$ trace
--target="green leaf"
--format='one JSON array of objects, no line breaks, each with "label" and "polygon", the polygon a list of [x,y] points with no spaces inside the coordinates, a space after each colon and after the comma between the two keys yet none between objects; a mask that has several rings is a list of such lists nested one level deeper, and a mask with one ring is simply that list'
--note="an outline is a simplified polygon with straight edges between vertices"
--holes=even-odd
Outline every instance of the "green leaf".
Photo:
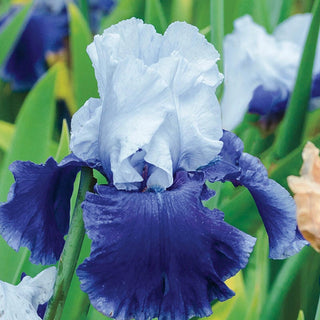
[{"label": "green leaf", "polygon": [[90,59],[86,52],[86,48],[92,41],[92,36],[89,28],[79,9],[72,3],[68,3],[68,9],[70,20],[70,41],[71,57],[72,65],[71,63],[73,85],[77,107],[80,108],[85,102],[85,101],[91,97],[98,97],[97,84],[94,73],[94,70]]},{"label": "green leaf", "polygon": [[301,143],[304,126],[309,103],[311,89],[313,65],[317,44],[320,22],[320,0],[318,0],[314,3],[313,12],[313,16],[300,64],[295,85],[283,121],[279,128],[278,134],[275,143],[275,151],[274,158],[282,158],[295,148]]},{"label": "green leaf", "polygon": [[313,249],[305,246],[298,254],[287,259],[280,270],[269,293],[265,303],[264,307],[260,320],[264,320],[277,319],[277,316],[279,313],[285,297],[289,290],[294,280],[302,266],[305,264],[309,256]]},{"label": "green leaf", "polygon": [[270,21],[271,16],[274,14],[274,10],[271,10],[274,8],[270,8],[269,4],[270,0],[255,0],[253,4],[253,12],[252,14],[255,21],[257,23],[265,27],[268,32],[272,32],[272,29]]},{"label": "green leaf", "polygon": [[255,246],[254,251],[250,258],[247,268],[246,283],[246,287],[248,298],[248,302],[246,306],[247,311],[244,319],[249,320],[255,320],[260,318],[261,310],[264,305],[267,294],[268,287],[269,273],[269,263],[268,254],[269,250],[268,239],[266,232],[262,227],[257,234],[257,241]]},{"label": "green leaf", "polygon": [[1,66],[4,62],[10,50],[14,44],[24,24],[30,8],[31,4],[25,6],[22,10],[18,12],[10,22],[5,26],[0,34],[0,41],[1,45],[0,56],[0,64]]},{"label": "green leaf", "polygon": [[16,160],[29,160],[38,163],[45,161],[49,153],[55,115],[55,104],[54,93],[56,77],[59,65],[57,64],[37,83],[32,91],[28,95],[18,115],[15,127],[15,131],[11,145],[5,157],[0,176],[0,200],[5,200],[11,184],[13,183],[13,179],[12,175],[8,169],[9,164]]},{"label": "green leaf", "polygon": [[282,22],[289,17],[292,10],[292,6],[294,2],[294,0],[283,0],[279,2],[282,2],[281,9],[280,11],[278,23],[280,23]]},{"label": "green leaf", "polygon": [[106,18],[102,20],[101,26],[101,30],[105,30],[104,29],[109,27],[112,25],[117,23],[122,20],[131,18],[132,17],[140,18],[144,18],[145,12],[145,0],[119,0],[115,9]]},{"label": "green leaf", "polygon": [[172,0],[171,13],[171,21],[185,21],[189,23],[192,23],[193,11],[194,0]]},{"label": "green leaf", "polygon": [[0,148],[4,151],[6,151],[9,147],[11,143],[13,134],[15,129],[13,124],[3,121],[0,120]]},{"label": "green leaf", "polygon": [[244,317],[247,306],[247,299],[246,292],[244,284],[242,272],[241,271],[236,275],[225,282],[232,290],[236,292],[235,296],[228,300],[223,302],[216,302],[212,308],[213,314],[207,318],[202,319],[215,320],[232,320],[245,319]]},{"label": "green leaf", "polygon": [[[15,130],[15,126],[13,124],[3,121],[0,120],[0,150],[1,148],[4,152],[8,152],[7,151],[10,147]],[[58,146],[56,142],[51,140],[50,145],[50,149],[49,154],[52,155],[56,153]]]},{"label": "green leaf", "polygon": [[59,162],[66,156],[70,153],[69,144],[69,131],[67,123],[65,119],[63,121],[62,130],[60,138],[60,140],[57,152],[55,158],[56,161]]},{"label": "green leaf", "polygon": [[305,320],[304,314],[302,309],[301,311],[300,309],[297,320]]},{"label": "green leaf", "polygon": [[[33,89],[28,95],[18,115],[11,144],[5,156],[0,173],[0,202],[5,200],[10,187],[14,180],[11,173],[8,169],[9,164],[16,160],[29,160],[37,163],[44,162],[48,156],[50,149],[51,139],[55,117],[55,103],[54,94],[56,77],[59,67],[59,63],[42,78],[37,83]],[[4,240],[0,237],[0,260],[7,263],[0,263],[0,272],[2,280],[16,282],[18,271],[14,272],[13,266],[18,266],[17,270],[24,265],[25,258],[28,256],[28,251],[24,248],[17,253],[7,245]]]},{"label": "green leaf", "polygon": [[166,19],[161,2],[159,1],[161,0],[146,0],[145,9],[145,22],[151,24],[153,24],[158,33],[163,33],[166,29],[168,24],[167,23]]}]

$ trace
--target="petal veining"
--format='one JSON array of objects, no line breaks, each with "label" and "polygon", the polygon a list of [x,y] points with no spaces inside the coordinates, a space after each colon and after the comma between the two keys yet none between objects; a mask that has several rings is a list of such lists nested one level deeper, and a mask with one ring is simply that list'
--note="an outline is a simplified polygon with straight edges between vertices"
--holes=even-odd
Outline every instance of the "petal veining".
[{"label": "petal veining", "polygon": [[233,292],[224,284],[225,280],[236,273],[247,264],[247,260],[256,240],[223,221],[223,214],[217,210],[212,211],[202,206],[201,195],[203,184],[203,175],[198,173],[190,174],[179,171],[171,190],[158,193],[150,192],[133,192],[121,191],[109,186],[97,186],[97,194],[88,193],[83,206],[86,229],[89,236],[93,241],[91,255],[79,268],[77,272],[82,284],[82,289],[87,292],[92,304],[101,312],[108,316],[118,319],[148,319],[157,317],[161,320],[169,318],[186,319],[196,316],[202,317],[211,314],[210,302],[214,299],[225,300],[233,296]]}]

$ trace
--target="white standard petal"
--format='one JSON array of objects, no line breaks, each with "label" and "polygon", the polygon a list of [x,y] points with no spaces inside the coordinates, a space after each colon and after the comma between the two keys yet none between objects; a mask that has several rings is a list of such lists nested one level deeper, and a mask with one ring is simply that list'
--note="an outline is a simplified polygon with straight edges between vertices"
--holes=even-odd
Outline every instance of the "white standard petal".
[{"label": "white standard petal", "polygon": [[279,41],[273,36],[266,33],[265,29],[253,22],[251,16],[245,16],[236,20],[234,25],[235,31],[231,34],[226,36],[224,42],[224,54],[225,90],[221,105],[222,109],[222,113],[223,127],[229,130],[233,129],[242,121],[243,117],[246,112],[254,91],[258,86],[262,85],[265,90],[280,90],[284,99],[288,91],[292,90],[295,80],[298,65],[299,65],[301,50],[296,44],[288,41]]},{"label": "white standard petal", "polygon": [[70,148],[73,153],[79,158],[85,161],[94,160],[94,161],[99,159],[99,149],[98,145],[99,139],[99,131],[102,108],[102,101],[99,99],[91,98],[73,115],[71,123],[71,131]]},{"label": "white standard petal", "polygon": [[54,266],[43,271],[34,278],[26,276],[19,285],[15,286],[5,282],[0,281],[0,318],[4,320],[14,320],[18,319],[29,320],[42,320],[37,314],[37,309],[39,305],[48,301],[53,293],[53,288],[56,277],[56,269]]},{"label": "white standard petal", "polygon": [[121,22],[106,29],[102,35],[96,35],[94,38],[94,42],[88,46],[87,51],[93,63],[96,77],[98,81],[98,86],[100,97],[104,98],[106,94],[105,89],[112,80],[113,73],[118,64],[124,60],[130,58],[140,59],[144,64],[149,65],[157,61],[162,38],[160,34],[158,34],[152,25],[144,24],[142,20],[134,18],[122,21]]},{"label": "white standard petal", "polygon": [[101,102],[101,117],[99,122],[100,102],[91,100],[84,106],[85,110],[76,114],[75,119],[72,123],[71,150],[82,159],[94,158],[102,164],[106,173],[112,175],[111,179],[118,189],[134,190],[144,186],[139,182],[146,181],[148,187],[157,186],[167,188],[172,184],[175,171],[179,169],[194,170],[208,163],[220,152],[222,145],[220,141],[222,133],[220,109],[214,91],[223,78],[216,65],[219,55],[215,49],[196,28],[185,23],[175,23],[170,25],[164,36],[157,34],[153,26],[147,25],[140,20],[133,18],[115,25],[104,31],[103,36],[96,36],[94,41],[87,49],[92,60],[97,78]]},{"label": "white standard petal", "polygon": [[174,22],[169,26],[164,35],[162,45],[160,49],[159,58],[161,58],[179,55],[188,61],[198,72],[201,77],[203,82],[212,87],[216,88],[222,81],[223,75],[218,72],[218,68],[216,62],[220,59],[220,55],[213,45],[208,42],[202,34],[200,34],[198,28],[184,22]]},{"label": "white standard petal", "polygon": [[[312,19],[312,13],[305,13],[303,14],[297,14],[290,17],[284,21],[275,29],[274,34],[275,38],[279,41],[288,41],[297,45],[298,49],[299,47],[302,53]],[[320,72],[320,36],[319,34],[316,55],[314,62],[313,73],[316,74]]]},{"label": "white standard petal", "polygon": [[[134,165],[131,158],[135,153],[141,150],[146,151],[145,149],[163,122],[169,112],[173,112],[172,98],[169,90],[166,84],[157,73],[143,64],[140,60],[134,59],[130,59],[118,65],[113,75],[112,88],[103,108],[100,127],[100,158],[104,167],[107,171],[110,167],[113,174],[113,181],[116,186],[120,186],[124,183],[135,183],[143,180],[141,174]],[[162,150],[158,150],[159,154]]]}]

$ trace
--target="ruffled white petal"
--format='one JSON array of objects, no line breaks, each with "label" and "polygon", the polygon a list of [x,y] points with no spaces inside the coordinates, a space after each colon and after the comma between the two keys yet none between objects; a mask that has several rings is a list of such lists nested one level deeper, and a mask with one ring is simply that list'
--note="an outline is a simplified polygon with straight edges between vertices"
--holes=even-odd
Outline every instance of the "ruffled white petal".
[{"label": "ruffled white petal", "polygon": [[265,29],[253,22],[251,16],[245,16],[235,20],[234,32],[226,37],[224,43],[225,90],[222,102],[223,127],[229,130],[233,129],[241,122],[243,117],[246,112],[254,90],[261,84],[265,90],[280,90],[284,98],[289,90],[290,92],[294,85],[298,65],[300,61],[301,49],[298,45],[292,42],[279,40],[275,37],[266,33]]},{"label": "ruffled white petal", "polygon": [[35,278],[33,278],[26,276],[19,285],[16,286],[0,281],[0,318],[4,320],[14,320],[18,319],[31,320],[42,320],[37,314],[37,309],[39,305],[48,301],[53,293],[53,288],[56,277],[56,267],[51,267],[39,273]]},{"label": "ruffled white petal", "polygon": [[100,96],[103,100],[106,94],[106,88],[112,80],[111,79],[117,65],[127,58],[133,58],[140,59],[144,64],[149,65],[156,62],[158,60],[159,48],[161,44],[161,35],[156,33],[156,31],[152,25],[144,24],[142,20],[134,18],[123,21],[106,29],[102,35],[96,35],[94,38],[94,42],[88,46],[87,51],[93,63],[98,84],[98,88]]},{"label": "ruffled white petal", "polygon": [[173,57],[179,55],[188,61],[194,70],[195,69],[198,73],[201,81],[210,86],[216,88],[222,81],[223,75],[219,73],[216,62],[219,60],[220,56],[218,52],[205,38],[196,27],[183,22],[174,22],[169,26],[164,35],[163,39],[163,43],[160,49],[159,58],[168,57]]},{"label": "ruffled white petal", "polygon": [[[95,69],[101,100],[90,100],[84,105],[85,110],[75,115],[72,125],[71,150],[83,160],[94,159],[101,162],[106,173],[111,174],[114,185],[119,189],[133,190],[139,188],[139,184],[144,178],[141,173],[147,165],[148,187],[159,186],[165,189],[172,184],[175,171],[181,168],[188,170],[195,170],[211,161],[221,150],[222,144],[219,140],[222,135],[220,108],[215,95],[215,89],[221,83],[223,76],[219,73],[216,63],[220,56],[212,45],[199,33],[198,29],[185,23],[174,23],[170,25],[164,36],[157,34],[153,26],[147,25],[140,20],[133,18],[115,25],[104,31],[103,35],[95,37],[94,42],[87,48]],[[100,117],[100,104],[102,109]]]},{"label": "ruffled white petal", "polygon": [[85,161],[94,160],[99,159],[99,149],[98,145],[100,121],[102,109],[102,102],[100,99],[90,98],[75,114],[72,118],[71,124],[72,132],[71,130],[70,148],[76,156]]}]

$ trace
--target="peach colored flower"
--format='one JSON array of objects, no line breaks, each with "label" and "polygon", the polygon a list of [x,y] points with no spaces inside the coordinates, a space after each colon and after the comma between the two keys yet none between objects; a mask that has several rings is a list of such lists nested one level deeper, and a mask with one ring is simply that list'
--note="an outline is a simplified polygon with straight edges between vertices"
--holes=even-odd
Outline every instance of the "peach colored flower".
[{"label": "peach colored flower", "polygon": [[301,177],[291,176],[288,177],[288,182],[290,189],[295,193],[294,197],[297,207],[297,220],[299,229],[306,240],[310,242],[311,246],[318,252],[320,252],[320,164],[319,149],[315,147],[316,146],[308,141],[302,153],[303,163],[300,172]]}]

